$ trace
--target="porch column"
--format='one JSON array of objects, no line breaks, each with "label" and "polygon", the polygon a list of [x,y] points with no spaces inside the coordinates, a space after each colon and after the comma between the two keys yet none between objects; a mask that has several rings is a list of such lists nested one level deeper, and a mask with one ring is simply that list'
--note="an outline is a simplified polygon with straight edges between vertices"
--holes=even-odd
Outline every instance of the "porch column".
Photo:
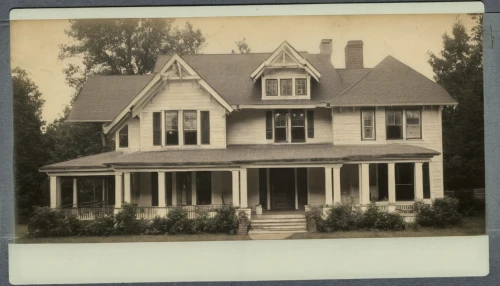
[{"label": "porch column", "polygon": [[414,192],[415,190],[414,199],[417,200],[423,200],[423,163],[419,163],[417,162],[415,163],[414,164]]},{"label": "porch column", "polygon": [[325,167],[325,204],[328,205],[332,205],[333,203],[333,199],[332,172],[332,167]]},{"label": "porch column", "polygon": [[240,172],[240,190],[241,194],[240,199],[240,207],[243,208],[247,208],[248,206],[247,184],[247,169],[241,169]]},{"label": "porch column", "polygon": [[106,181],[104,177],[102,180],[102,202],[104,203],[106,199],[106,195],[105,193],[106,189],[105,184]]},{"label": "porch column", "polygon": [[78,196],[77,183],[77,179],[75,178],[73,178],[73,208],[77,208],[78,206]]},{"label": "porch column", "polygon": [[158,207],[165,208],[166,206],[166,197],[165,178],[165,172],[158,172]]},{"label": "porch column", "polygon": [[122,173],[118,172],[116,173],[115,174],[115,208],[121,208],[122,204],[122,188],[123,190],[122,183]]},{"label": "porch column", "polygon": [[369,176],[369,164],[360,164],[360,180],[359,184],[360,190],[360,204],[365,206],[369,204],[370,202],[370,197]]},{"label": "porch column", "polygon": [[396,197],[395,178],[395,163],[388,163],[388,199],[389,203],[388,210],[390,212],[394,212],[395,210]]},{"label": "porch column", "polygon": [[333,169],[333,204],[340,204],[341,202],[341,193],[340,174],[340,169],[342,165],[335,165]]},{"label": "porch column", "polygon": [[194,171],[192,171],[191,180],[191,193],[192,197],[191,199],[192,203],[190,204],[194,205],[197,205],[197,191],[196,186],[197,188],[196,181],[196,172]]},{"label": "porch column", "polygon": [[271,208],[271,195],[270,178],[270,170],[268,167],[266,170],[266,176],[267,198],[267,210],[270,210]]},{"label": "porch column", "polygon": [[129,203],[131,203],[131,176],[130,172],[125,172],[123,173],[124,183],[124,202]]},{"label": "porch column", "polygon": [[173,206],[177,206],[177,189],[176,176],[176,172],[172,172],[172,204]]},{"label": "porch column", "polygon": [[56,208],[60,206],[61,204],[61,177],[57,176],[50,176],[50,208]]},{"label": "porch column", "polygon": [[232,174],[232,203],[234,207],[236,207],[240,206],[239,199],[240,184],[239,179],[239,171],[234,171],[233,169]]}]

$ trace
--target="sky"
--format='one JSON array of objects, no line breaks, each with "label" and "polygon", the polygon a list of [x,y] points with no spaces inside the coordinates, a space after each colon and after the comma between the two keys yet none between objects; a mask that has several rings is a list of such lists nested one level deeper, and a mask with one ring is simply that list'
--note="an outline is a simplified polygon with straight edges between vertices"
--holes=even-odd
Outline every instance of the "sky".
[{"label": "sky", "polygon": [[[459,18],[469,31],[475,23],[466,15],[445,14],[447,15],[376,15],[354,16],[317,16],[245,17],[197,18],[177,19],[174,24],[182,28],[187,20],[206,37],[207,44],[201,53],[208,54],[230,53],[238,50],[234,42],[245,38],[252,51],[258,53],[274,51],[285,39],[297,50],[312,53],[319,53],[319,44],[322,39],[332,39],[333,45],[332,63],[337,68],[344,68],[344,48],[348,40],[362,40],[364,44],[364,67],[372,68],[387,56],[391,55],[432,80],[434,74],[428,62],[429,52],[439,54],[442,49],[442,37],[444,33],[450,34],[453,25]],[[67,59],[62,61],[58,59],[59,45],[74,43],[64,32],[69,26],[68,20],[24,20],[11,22],[11,67],[18,66],[26,70],[33,81],[37,84],[45,102],[42,113],[43,119],[48,123],[60,117],[64,109],[70,102],[73,89],[66,85],[63,70],[69,63],[79,64],[79,59]]]}]

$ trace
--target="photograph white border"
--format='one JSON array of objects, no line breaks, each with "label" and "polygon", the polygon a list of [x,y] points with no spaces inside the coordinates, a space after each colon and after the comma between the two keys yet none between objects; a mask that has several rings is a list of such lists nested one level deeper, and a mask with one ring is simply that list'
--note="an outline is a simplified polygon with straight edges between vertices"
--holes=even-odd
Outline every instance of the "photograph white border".
[{"label": "photograph white border", "polygon": [[[9,244],[9,279],[12,284],[36,284],[132,282],[217,281],[295,280],[424,277],[451,277],[484,276],[489,273],[489,256],[488,235],[456,237],[299,240],[201,242],[61,244]],[[484,5],[480,2],[460,2],[454,3],[341,4],[289,5],[277,5],[178,7],[77,8],[25,9],[13,9],[10,13],[10,20],[74,19],[95,18],[169,18],[229,16],[229,17],[256,16],[396,14],[427,14],[484,13]]]}]

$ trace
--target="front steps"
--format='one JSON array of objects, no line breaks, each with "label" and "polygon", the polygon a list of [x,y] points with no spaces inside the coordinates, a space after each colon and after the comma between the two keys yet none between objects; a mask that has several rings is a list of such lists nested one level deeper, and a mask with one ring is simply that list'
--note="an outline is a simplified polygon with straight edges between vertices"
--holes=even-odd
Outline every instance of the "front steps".
[{"label": "front steps", "polygon": [[251,223],[251,229],[248,234],[259,234],[282,233],[294,233],[307,232],[306,220],[304,215],[266,215],[252,218]]}]

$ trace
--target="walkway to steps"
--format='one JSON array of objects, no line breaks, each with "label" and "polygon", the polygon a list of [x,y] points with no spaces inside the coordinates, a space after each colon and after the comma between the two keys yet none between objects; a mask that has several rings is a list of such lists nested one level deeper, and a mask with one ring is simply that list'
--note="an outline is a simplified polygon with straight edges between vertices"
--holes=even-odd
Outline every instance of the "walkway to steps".
[{"label": "walkway to steps", "polygon": [[303,211],[282,211],[284,212],[276,211],[267,211],[260,215],[252,214],[251,223],[251,229],[248,234],[268,234],[275,233],[290,234],[302,232],[307,232],[306,222],[305,215]]}]

